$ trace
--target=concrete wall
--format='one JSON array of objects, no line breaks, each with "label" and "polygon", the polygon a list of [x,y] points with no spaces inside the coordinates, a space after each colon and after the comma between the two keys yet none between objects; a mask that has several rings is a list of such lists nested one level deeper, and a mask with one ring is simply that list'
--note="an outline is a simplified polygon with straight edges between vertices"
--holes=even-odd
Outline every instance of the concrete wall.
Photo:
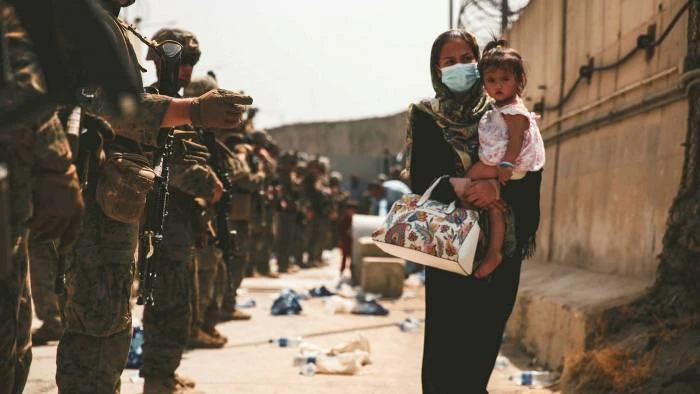
[{"label": "concrete wall", "polygon": [[330,157],[333,168],[347,175],[355,174],[367,180],[374,179],[378,173],[383,172],[383,152],[385,148],[394,155],[403,148],[408,114],[404,112],[390,116],[348,121],[307,123],[289,125],[269,130],[270,134],[275,138],[284,149],[293,149],[307,152],[311,154],[320,154]]},{"label": "concrete wall", "polygon": [[[594,127],[578,128],[593,119],[651,99],[657,93],[672,90],[679,84],[682,61],[687,51],[687,16],[686,12],[648,61],[642,50],[618,68],[595,73],[590,82],[583,81],[562,109],[545,111],[539,123],[548,146],[542,193],[542,219],[538,237],[537,260],[557,262],[602,273],[612,273],[645,279],[654,278],[669,208],[678,188],[683,161],[683,143],[687,130],[688,103],[686,98],[677,94],[656,107]],[[649,25],[657,24],[657,38],[686,1],[682,0],[602,0],[568,1],[565,38],[562,32],[563,0],[532,0],[508,34],[510,45],[520,51],[527,63],[528,75],[526,102],[530,109],[543,98],[546,105],[557,104],[560,92],[562,48],[565,44],[564,91],[568,91],[578,76],[578,69],[592,58],[596,66],[612,63],[628,53],[636,44],[637,36],[646,33]],[[596,102],[622,90],[628,91],[594,106]],[[581,130],[572,137],[557,141],[557,134],[572,135],[572,130]],[[649,82],[637,88],[629,86],[651,78]],[[579,115],[567,116],[583,109]],[[566,121],[557,122],[561,115]]]}]

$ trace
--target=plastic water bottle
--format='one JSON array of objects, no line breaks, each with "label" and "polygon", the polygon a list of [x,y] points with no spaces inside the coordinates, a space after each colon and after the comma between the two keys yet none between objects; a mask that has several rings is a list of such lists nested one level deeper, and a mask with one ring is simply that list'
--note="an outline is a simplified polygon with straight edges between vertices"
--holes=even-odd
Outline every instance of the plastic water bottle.
[{"label": "plastic water bottle", "polygon": [[305,364],[304,363],[301,367],[300,372],[301,375],[309,377],[314,376],[317,370],[317,367],[315,363],[310,362]]},{"label": "plastic water bottle", "polygon": [[293,366],[303,366],[310,363],[316,364],[317,359],[316,355],[298,355],[294,357],[293,362]]},{"label": "plastic water bottle", "polygon": [[507,368],[510,364],[509,359],[503,356],[498,356],[495,365],[496,369],[503,369]]},{"label": "plastic water bottle", "polygon": [[519,373],[510,377],[510,380],[514,381],[517,384],[523,386],[531,386],[537,384],[546,384],[549,376],[549,372],[545,371],[523,371]]},{"label": "plastic water bottle", "polygon": [[413,317],[409,317],[399,324],[401,331],[406,332],[411,331],[416,329],[420,326],[420,322],[417,318]]},{"label": "plastic water bottle", "polygon": [[135,323],[132,329],[132,337],[130,345],[129,352],[127,358],[127,367],[132,369],[136,368],[140,368],[142,361],[142,347],[144,340],[143,332],[143,328],[140,322],[135,322]]},{"label": "plastic water bottle", "polygon": [[276,339],[272,339],[268,342],[276,344],[280,347],[298,347],[302,342],[302,337],[298,336],[294,337],[281,337]]}]

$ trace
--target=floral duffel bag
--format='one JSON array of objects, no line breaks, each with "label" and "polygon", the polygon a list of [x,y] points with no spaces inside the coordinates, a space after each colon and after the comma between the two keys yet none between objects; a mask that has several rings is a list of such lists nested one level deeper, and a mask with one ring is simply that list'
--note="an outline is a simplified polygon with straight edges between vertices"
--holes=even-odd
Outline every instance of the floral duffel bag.
[{"label": "floral duffel bag", "polygon": [[445,204],[430,199],[431,194],[440,181],[447,176],[443,176],[433,183],[422,196],[409,194],[394,203],[383,225],[373,233],[372,237],[377,246],[389,254],[414,262],[463,275],[470,275],[474,269],[474,259],[479,238],[480,228],[478,224],[479,215],[477,211],[456,207],[456,203]]}]

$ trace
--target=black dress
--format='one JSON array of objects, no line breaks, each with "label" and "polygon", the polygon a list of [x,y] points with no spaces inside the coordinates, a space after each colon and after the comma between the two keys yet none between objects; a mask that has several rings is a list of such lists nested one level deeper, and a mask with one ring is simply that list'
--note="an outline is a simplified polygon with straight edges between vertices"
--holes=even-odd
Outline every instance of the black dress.
[{"label": "black dress", "polygon": [[[506,322],[513,308],[518,288],[522,256],[532,250],[530,246],[539,222],[539,191],[542,171],[527,174],[522,180],[509,182],[502,190],[502,197],[512,208],[516,224],[517,254],[513,257],[505,257],[502,263],[493,273],[490,280],[480,280],[428,267],[426,274],[426,320],[422,372],[422,385],[424,394],[467,393],[484,393],[499,350]],[[444,140],[441,130],[429,115],[421,111],[413,111],[413,135],[411,177],[413,193],[422,194],[440,175],[456,175],[456,156],[451,145]],[[449,183],[446,179],[433,192],[432,199],[447,203],[458,199]]]}]

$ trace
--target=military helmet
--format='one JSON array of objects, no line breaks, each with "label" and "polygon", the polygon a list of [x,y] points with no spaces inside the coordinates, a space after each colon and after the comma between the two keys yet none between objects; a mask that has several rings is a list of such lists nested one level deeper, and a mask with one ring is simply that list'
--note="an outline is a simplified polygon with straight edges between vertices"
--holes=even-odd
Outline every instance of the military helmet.
[{"label": "military helmet", "polygon": [[184,97],[198,97],[209,91],[213,89],[217,89],[218,85],[217,81],[213,78],[208,75],[206,76],[201,76],[192,78],[191,82],[184,88]]},{"label": "military helmet", "polygon": [[278,162],[281,166],[288,165],[295,166],[298,162],[298,158],[296,152],[292,151],[287,151],[280,155],[279,158]]},{"label": "military helmet", "polygon": [[[176,41],[183,46],[182,57],[182,63],[185,64],[195,65],[198,61],[201,55],[201,51],[199,47],[199,43],[195,35],[189,31],[177,28],[162,28],[153,35],[152,39],[158,43],[168,40]],[[146,58],[146,60],[155,60],[157,56],[153,48],[149,48]]]},{"label": "military helmet", "polygon": [[340,172],[336,171],[332,171],[330,174],[329,179],[329,185],[332,186],[339,186],[342,184],[343,178],[342,174]]},{"label": "military helmet", "polygon": [[342,182],[343,178],[342,174],[338,171],[332,171],[330,174],[330,180],[334,180],[339,183]]},{"label": "military helmet", "polygon": [[268,133],[266,131],[262,130],[254,130],[250,135],[251,140],[252,144],[260,146],[265,146],[270,142],[270,138]]}]

